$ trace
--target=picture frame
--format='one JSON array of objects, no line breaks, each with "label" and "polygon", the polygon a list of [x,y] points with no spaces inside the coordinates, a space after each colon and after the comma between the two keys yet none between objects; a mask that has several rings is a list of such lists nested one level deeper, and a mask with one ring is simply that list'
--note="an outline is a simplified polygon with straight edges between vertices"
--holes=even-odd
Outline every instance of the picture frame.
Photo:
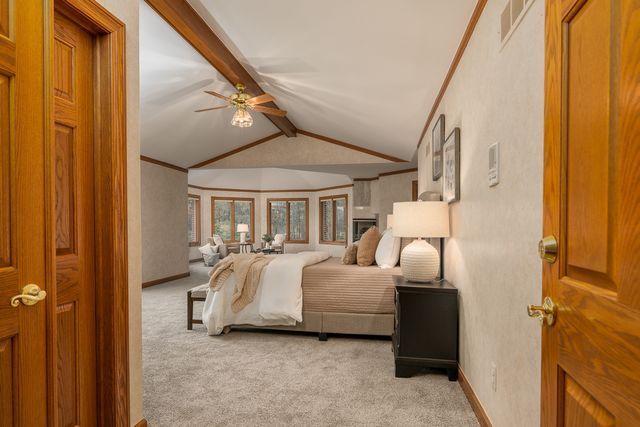
[{"label": "picture frame", "polygon": [[442,149],[445,139],[445,118],[444,114],[441,114],[432,129],[432,142],[431,146],[432,166],[432,180],[437,181],[442,175]]},{"label": "picture frame", "polygon": [[455,128],[446,139],[442,148],[443,164],[443,169],[442,173],[443,179],[442,187],[443,201],[452,203],[460,200],[460,128]]}]

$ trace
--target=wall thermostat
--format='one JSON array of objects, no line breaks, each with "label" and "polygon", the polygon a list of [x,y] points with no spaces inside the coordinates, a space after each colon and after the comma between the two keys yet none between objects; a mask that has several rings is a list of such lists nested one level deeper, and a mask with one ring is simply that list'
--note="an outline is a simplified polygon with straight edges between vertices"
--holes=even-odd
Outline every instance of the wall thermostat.
[{"label": "wall thermostat", "polygon": [[499,143],[493,143],[489,148],[489,163],[488,182],[490,187],[496,186],[499,182]]}]

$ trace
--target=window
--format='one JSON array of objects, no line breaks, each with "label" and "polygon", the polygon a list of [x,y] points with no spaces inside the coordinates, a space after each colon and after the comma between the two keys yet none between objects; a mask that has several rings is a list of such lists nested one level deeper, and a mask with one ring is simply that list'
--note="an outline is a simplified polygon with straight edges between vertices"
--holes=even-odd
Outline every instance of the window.
[{"label": "window", "polygon": [[236,232],[238,224],[249,224],[249,232],[247,235],[247,241],[252,241],[254,230],[254,207],[255,203],[253,198],[232,198],[212,197],[212,226],[213,234],[220,235],[225,242],[240,242],[240,233]]},{"label": "window", "polygon": [[188,194],[188,238],[189,246],[200,246],[201,225],[201,221],[200,217],[201,213],[200,208],[200,196],[196,195]]},{"label": "window", "polygon": [[348,206],[348,195],[341,195],[320,197],[319,202],[320,236],[320,243],[329,244],[346,244],[347,240]]},{"label": "window", "polygon": [[308,243],[308,208],[309,198],[295,198],[293,199],[267,199],[267,233],[271,235],[280,234],[285,234],[285,242],[294,243]]}]

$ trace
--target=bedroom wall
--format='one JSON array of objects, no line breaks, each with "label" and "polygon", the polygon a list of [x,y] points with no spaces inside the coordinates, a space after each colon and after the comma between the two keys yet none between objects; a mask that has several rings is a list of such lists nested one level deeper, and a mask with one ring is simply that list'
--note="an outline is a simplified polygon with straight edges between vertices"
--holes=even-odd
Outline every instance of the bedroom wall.
[{"label": "bedroom wall", "polygon": [[189,272],[189,255],[187,237],[187,173],[144,161],[140,161],[141,167],[142,225],[142,283],[178,275]]},{"label": "bedroom wall", "polygon": [[370,185],[371,191],[371,206],[365,207],[354,208],[354,217],[359,218],[373,218],[377,213],[379,220],[379,228],[382,230],[386,229],[387,214],[391,214],[393,210],[393,202],[410,201],[412,196],[412,182],[418,179],[418,171],[410,172],[392,175],[383,175],[372,181]]},{"label": "bedroom wall", "polygon": [[[348,194],[349,204],[348,232],[351,237],[351,222],[353,209],[352,202],[352,188],[344,188],[319,192],[278,192],[270,193],[248,192],[218,191],[203,190],[189,186],[188,193],[201,196],[201,211],[202,231],[201,242],[206,243],[207,238],[211,236],[211,197],[235,197],[254,198],[256,204],[254,220],[258,237],[267,233],[267,219],[266,215],[267,201],[270,198],[309,198],[309,244],[300,244],[286,243],[286,252],[293,253],[308,250],[326,250],[334,256],[342,256],[344,251],[344,245],[319,245],[319,227],[317,214],[319,207],[319,197],[327,195]],[[189,252],[189,260],[202,259],[197,247],[190,247]]]},{"label": "bedroom wall", "polygon": [[387,228],[387,215],[393,213],[393,202],[411,201],[412,197],[412,182],[418,179],[418,171],[413,172],[386,176],[380,176],[378,180],[377,197],[377,202],[378,208],[380,229],[383,230]]},{"label": "bedroom wall", "polygon": [[142,349],[141,326],[141,220],[140,173],[139,94],[139,0],[97,0],[100,4],[126,24],[126,69],[127,149],[127,211],[128,233],[129,319],[130,407],[130,421],[132,426],[137,424],[143,418],[142,397]]},{"label": "bedroom wall", "polygon": [[[446,242],[445,275],[460,291],[460,363],[465,375],[495,426],[538,426],[540,421],[540,325],[526,316],[525,305],[541,302],[541,264],[536,250],[542,231],[544,29],[544,0],[534,2],[510,39],[502,49],[499,34],[501,9],[506,2],[488,2],[436,114],[445,114],[447,135],[456,126],[461,127],[461,200],[450,207],[452,237]],[[441,191],[441,182],[432,182],[431,175],[430,138],[432,124],[419,150],[419,191],[432,190]],[[488,163],[488,146],[500,142],[500,184],[490,188],[487,183]],[[491,377],[492,362],[497,366],[497,389],[493,391]]]}]

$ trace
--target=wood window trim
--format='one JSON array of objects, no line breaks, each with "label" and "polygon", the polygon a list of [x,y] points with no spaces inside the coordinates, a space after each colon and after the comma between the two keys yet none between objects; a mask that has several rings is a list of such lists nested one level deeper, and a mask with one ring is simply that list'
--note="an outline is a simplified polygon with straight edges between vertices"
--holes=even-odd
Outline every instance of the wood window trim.
[{"label": "wood window trim", "polygon": [[202,232],[201,225],[201,196],[193,194],[188,194],[188,198],[196,200],[196,225],[195,225],[197,240],[188,242],[190,247],[200,246],[201,242],[201,236]]},{"label": "wood window trim", "polygon": [[54,117],[53,68],[49,64],[53,62],[54,14],[58,10],[95,35],[95,48],[98,54],[95,61],[96,78],[100,84],[95,86],[96,123],[95,128],[95,174],[100,177],[95,184],[95,229],[96,349],[96,371],[97,417],[96,424],[123,427],[130,426],[129,328],[129,307],[127,191],[127,136],[125,47],[126,29],[124,24],[94,0],[55,0],[47,3],[48,10],[45,24],[46,40],[46,56],[45,77],[47,81],[45,97],[46,104],[47,160],[46,172],[47,186],[47,265],[48,295],[46,300],[47,324],[54,325],[47,330],[48,375],[47,388],[49,413],[54,420],[59,400],[57,369],[56,317],[57,297],[55,247],[55,182]]},{"label": "wood window trim", "polygon": [[[271,202],[287,202],[286,207],[286,234],[285,243],[300,244],[309,244],[309,198],[268,198],[266,207],[267,211],[267,233],[272,235],[271,224]],[[301,202],[305,202],[305,239],[301,240],[291,240],[287,237],[291,236],[290,227],[290,202]]]},{"label": "wood window trim", "polygon": [[[319,244],[335,245],[346,246],[348,242],[348,215],[349,211],[348,198],[348,194],[338,194],[340,195],[319,196],[318,225],[319,223]],[[333,240],[323,240],[323,235],[322,231],[323,227],[323,215],[324,211],[322,202],[328,200],[333,200],[332,204],[333,228],[332,232]],[[337,231],[336,224],[336,199],[345,199],[345,240],[336,240],[336,235]]]},{"label": "wood window trim", "polygon": [[235,239],[235,213],[234,202],[238,201],[251,202],[250,221],[250,235],[254,238],[250,239],[247,239],[247,243],[252,243],[256,240],[255,231],[255,198],[228,197],[212,196],[211,199],[211,235],[215,234],[215,201],[224,201],[231,202],[232,206],[230,213],[231,213],[231,224],[232,228],[231,233],[231,239],[224,240],[225,243],[240,243],[240,241]]}]

